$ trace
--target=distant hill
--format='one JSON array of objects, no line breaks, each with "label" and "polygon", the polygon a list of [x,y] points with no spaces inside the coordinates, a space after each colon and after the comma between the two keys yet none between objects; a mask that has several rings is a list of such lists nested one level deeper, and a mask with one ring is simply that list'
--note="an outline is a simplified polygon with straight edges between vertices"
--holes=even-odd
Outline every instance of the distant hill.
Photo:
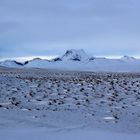
[{"label": "distant hill", "polygon": [[38,58],[32,59],[34,60],[27,61],[23,63],[18,62],[13,60],[8,60],[1,62],[0,61],[0,66],[10,67],[19,68],[28,68],[32,67],[37,68],[58,69],[59,70],[71,70],[90,71],[115,72],[140,72],[140,59],[137,59],[133,57],[127,56],[123,56],[122,58],[118,59],[113,59],[101,58],[88,55],[84,50],[80,49],[81,50],[77,50],[71,49],[73,50],[67,50],[62,56],[55,58],[51,60],[42,59]]}]

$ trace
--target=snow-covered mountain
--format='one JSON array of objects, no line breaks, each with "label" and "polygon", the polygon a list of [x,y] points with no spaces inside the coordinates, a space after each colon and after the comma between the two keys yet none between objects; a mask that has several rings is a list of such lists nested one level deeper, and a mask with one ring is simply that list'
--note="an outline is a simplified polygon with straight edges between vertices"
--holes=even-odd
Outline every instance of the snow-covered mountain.
[{"label": "snow-covered mountain", "polygon": [[136,58],[128,56],[123,56],[121,59],[121,60],[126,61],[132,61],[136,60]]},{"label": "snow-covered mountain", "polygon": [[38,58],[22,63],[16,61],[12,61],[8,60],[6,61],[0,62],[0,66],[10,67],[29,68],[33,67],[36,68],[59,69],[57,70],[71,70],[90,71],[102,71],[121,72],[140,72],[140,59],[137,59],[133,57],[127,56],[125,56],[119,59],[111,59],[94,57],[89,55],[83,50],[77,50],[71,49],[73,50],[67,50],[64,55],[61,56],[53,59],[51,60],[42,59]]},{"label": "snow-covered mountain", "polygon": [[14,60],[5,60],[7,61],[0,62],[0,66],[7,67],[20,67],[24,66],[25,63],[21,63]]},{"label": "snow-covered mountain", "polygon": [[45,59],[35,58],[35,59],[28,61],[27,60],[24,66],[25,67],[33,67],[42,68],[46,67],[46,63],[47,65],[50,61]]},{"label": "snow-covered mountain", "polygon": [[82,50],[70,50],[66,51],[66,52],[61,58],[62,60],[66,60],[67,62],[67,60],[80,61],[84,61],[89,60],[89,56],[86,52],[85,54],[85,51],[81,49]]},{"label": "snow-covered mountain", "polygon": [[90,58],[90,56],[86,53],[85,52],[83,49],[78,50],[70,49],[72,50],[67,50],[65,54],[60,57],[58,57],[52,60],[53,61],[88,61]]}]

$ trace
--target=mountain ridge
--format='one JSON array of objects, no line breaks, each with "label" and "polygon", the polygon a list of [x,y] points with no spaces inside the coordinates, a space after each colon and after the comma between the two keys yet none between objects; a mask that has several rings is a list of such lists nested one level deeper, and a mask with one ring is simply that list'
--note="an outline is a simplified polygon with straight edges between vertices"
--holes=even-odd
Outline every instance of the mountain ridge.
[{"label": "mountain ridge", "polygon": [[70,49],[72,50],[67,50],[63,55],[50,60],[38,58],[35,58],[31,60],[23,62],[23,63],[13,60],[8,60],[1,62],[0,61],[0,66],[10,67],[21,68],[44,68],[51,69],[68,70],[72,70],[91,71],[104,71],[129,72],[133,72],[135,71],[140,72],[140,60],[133,57],[127,56],[126,55],[119,59],[111,59],[103,57],[96,57],[88,55],[83,49],[78,50]]}]

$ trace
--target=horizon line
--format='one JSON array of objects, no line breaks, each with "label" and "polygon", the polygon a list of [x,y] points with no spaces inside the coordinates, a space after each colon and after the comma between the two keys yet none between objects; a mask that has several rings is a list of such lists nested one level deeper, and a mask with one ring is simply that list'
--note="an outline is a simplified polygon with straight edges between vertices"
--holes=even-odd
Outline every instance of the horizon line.
[{"label": "horizon line", "polygon": [[[20,62],[24,62],[30,60],[32,60],[36,58],[45,59],[49,60],[53,59],[57,57],[59,57],[59,55],[49,55],[43,56],[45,55],[38,55],[40,56],[36,55],[32,55],[34,56],[26,56],[14,57],[10,57],[0,58],[0,61],[11,60],[19,61]],[[140,56],[136,56],[124,55],[113,56],[109,55],[107,56],[99,55],[95,56],[95,55],[92,57],[99,58],[114,59],[120,59],[125,56],[133,57],[137,59],[140,59]]]}]

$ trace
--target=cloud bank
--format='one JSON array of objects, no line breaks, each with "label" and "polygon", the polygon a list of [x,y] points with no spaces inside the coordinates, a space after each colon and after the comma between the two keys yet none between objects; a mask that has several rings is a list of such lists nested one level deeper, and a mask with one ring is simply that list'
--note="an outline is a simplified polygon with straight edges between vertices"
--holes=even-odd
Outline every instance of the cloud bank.
[{"label": "cloud bank", "polygon": [[107,56],[124,55],[131,55],[135,56],[139,55],[140,49],[140,20],[139,16],[140,10],[140,0],[58,0],[23,0],[25,1],[17,0],[0,0],[0,57],[17,57],[22,56],[45,55],[57,55],[64,52],[64,50],[72,48],[77,49],[82,48],[94,55],[103,55]]}]

